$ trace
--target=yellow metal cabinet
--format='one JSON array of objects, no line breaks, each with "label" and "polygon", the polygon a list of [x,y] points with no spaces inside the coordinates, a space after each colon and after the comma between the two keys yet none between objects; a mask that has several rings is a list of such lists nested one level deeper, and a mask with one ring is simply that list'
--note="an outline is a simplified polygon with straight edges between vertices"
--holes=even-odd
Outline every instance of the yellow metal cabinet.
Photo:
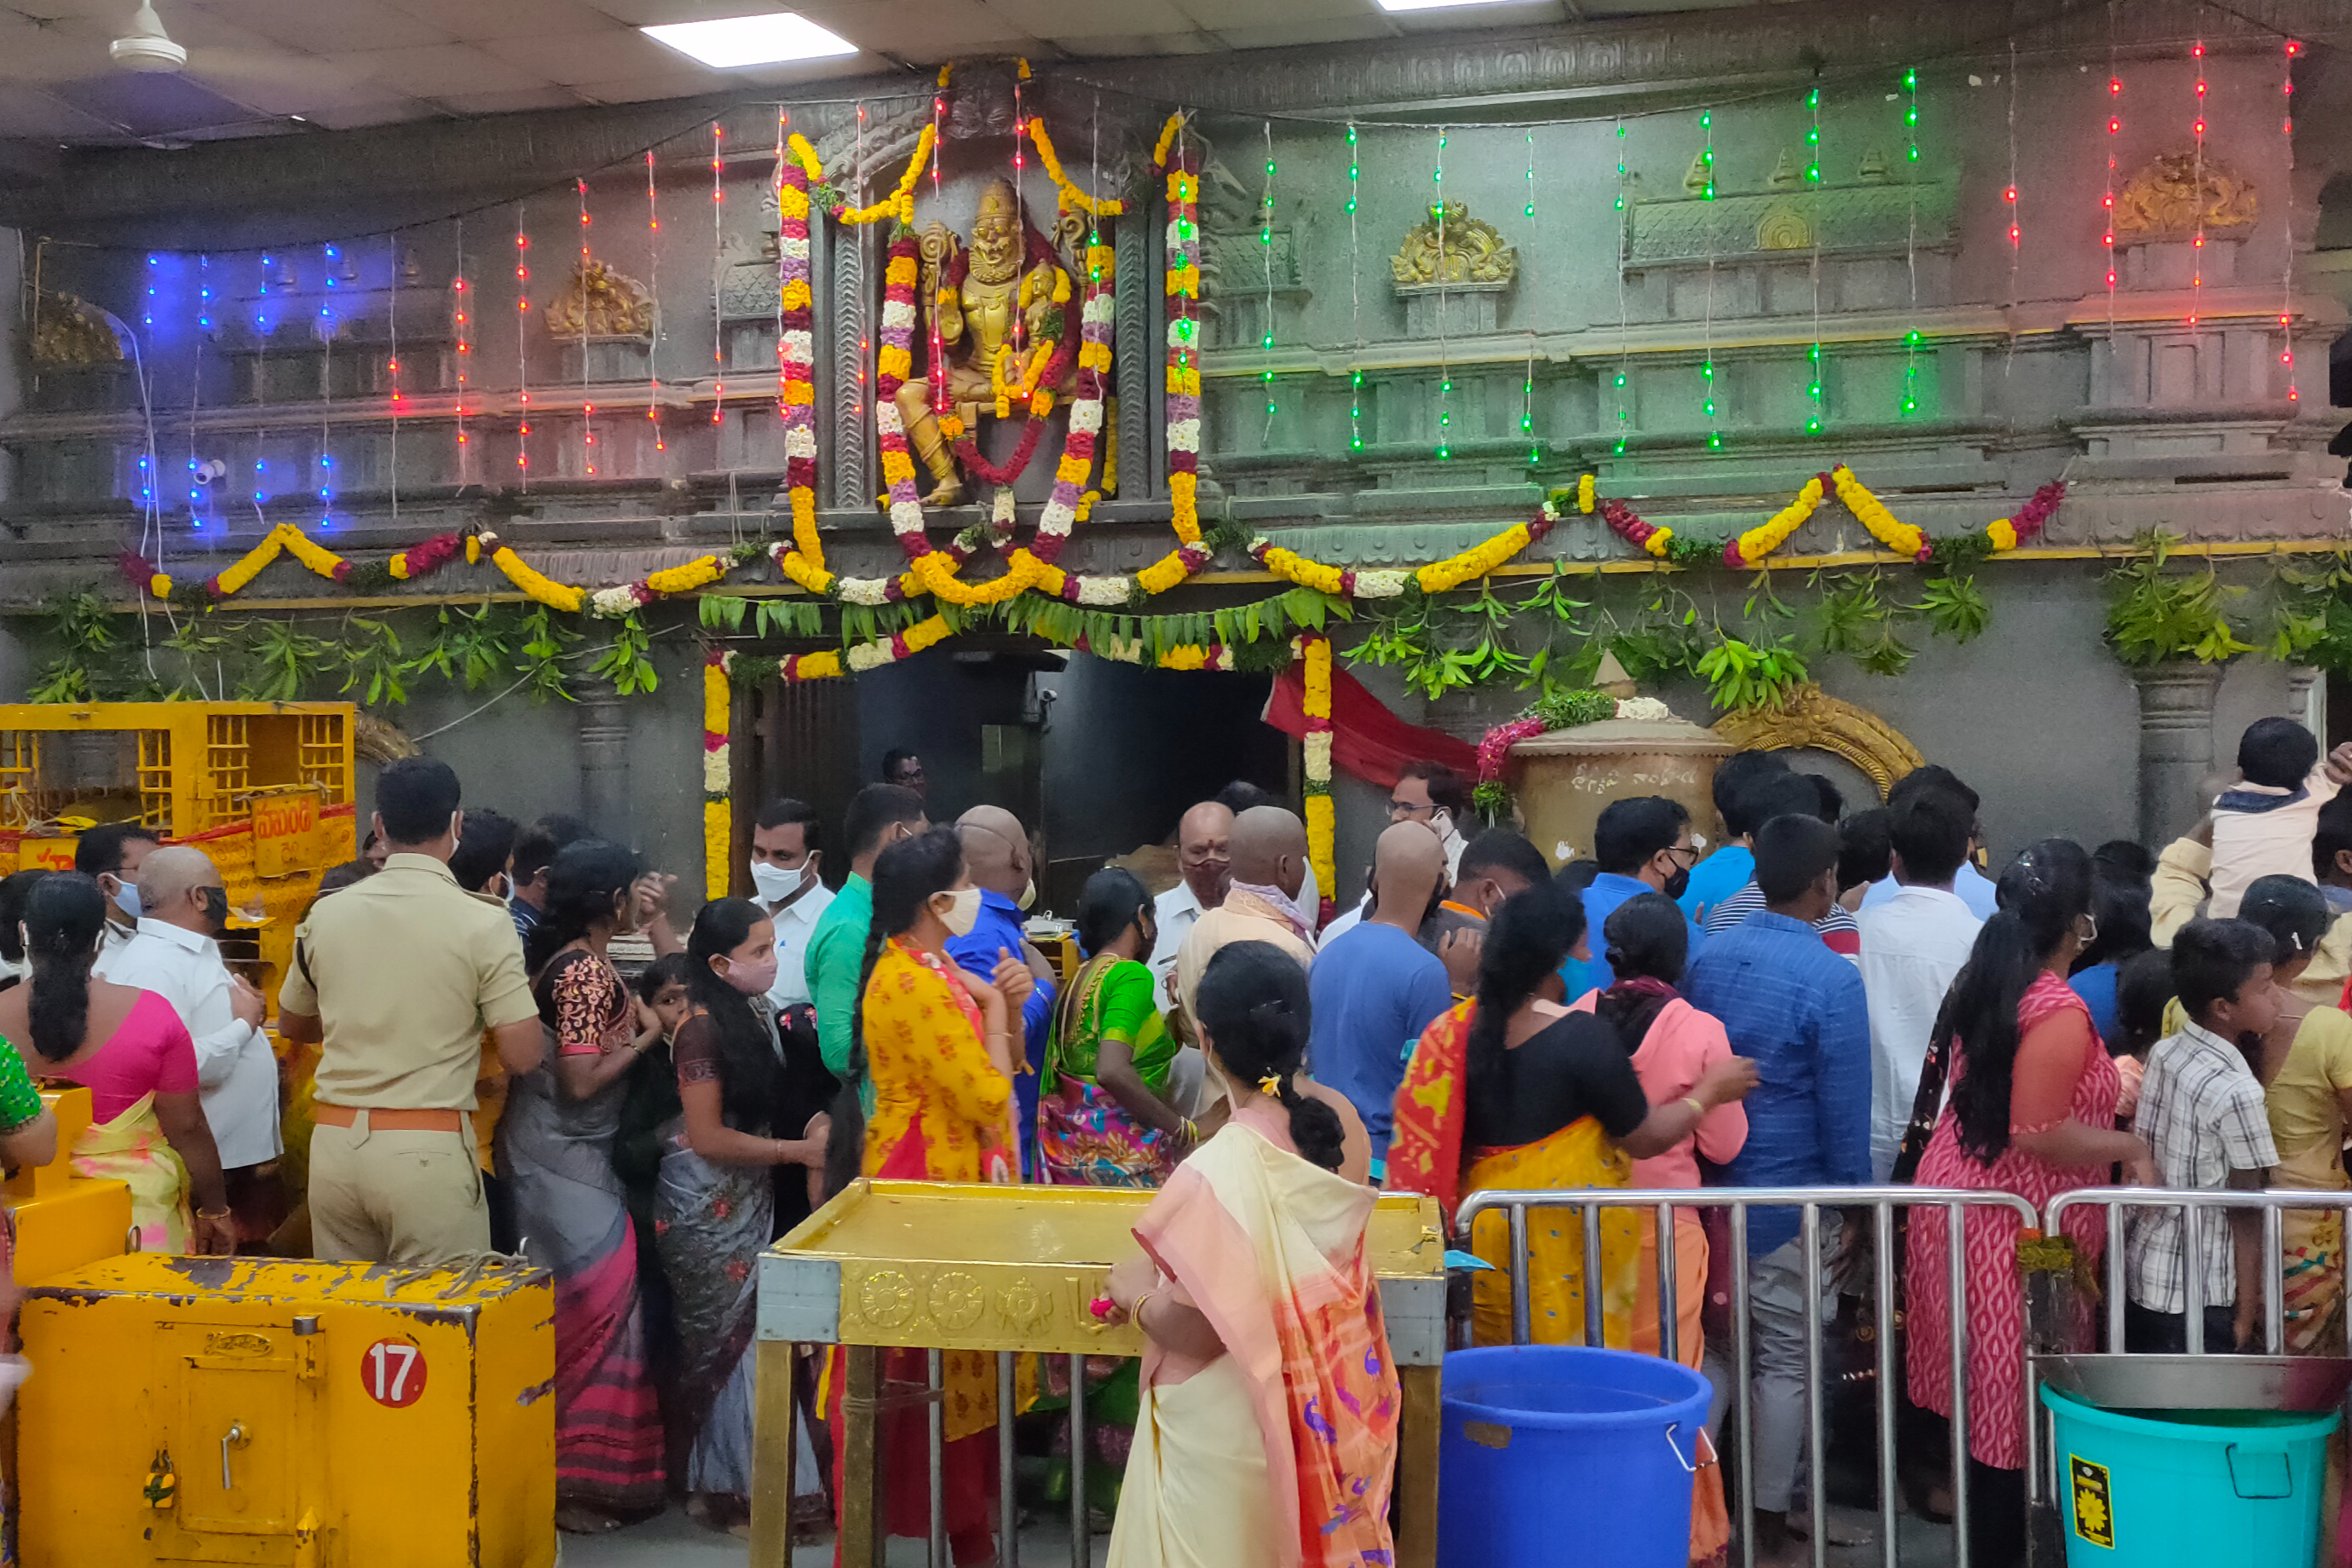
[{"label": "yellow metal cabinet", "polygon": [[18,1394],[19,1547],[24,1568],[152,1563],[283,1564],[290,1568],[544,1568],[555,1560],[552,1289],[549,1274],[515,1265],[418,1270],[310,1261],[131,1255],[51,1277],[26,1292],[21,1337],[36,1372]]}]

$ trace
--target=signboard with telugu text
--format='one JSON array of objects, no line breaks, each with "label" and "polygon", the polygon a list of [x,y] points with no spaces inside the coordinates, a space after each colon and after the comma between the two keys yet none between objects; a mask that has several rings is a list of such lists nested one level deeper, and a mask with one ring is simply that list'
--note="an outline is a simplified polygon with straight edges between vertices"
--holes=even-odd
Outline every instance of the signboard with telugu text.
[{"label": "signboard with telugu text", "polygon": [[284,877],[319,868],[323,858],[320,829],[320,796],[317,788],[306,788],[285,793],[255,796],[250,803],[256,876],[266,879]]},{"label": "signboard with telugu text", "polygon": [[72,871],[75,868],[75,858],[79,843],[79,835],[68,836],[37,837],[28,835],[20,839],[16,865],[18,870]]}]

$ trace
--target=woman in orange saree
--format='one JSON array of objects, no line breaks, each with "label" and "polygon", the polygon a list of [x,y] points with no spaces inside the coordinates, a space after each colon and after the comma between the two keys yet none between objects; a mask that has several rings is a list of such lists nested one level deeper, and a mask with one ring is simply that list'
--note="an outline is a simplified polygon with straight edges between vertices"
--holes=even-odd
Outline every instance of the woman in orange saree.
[{"label": "woman in orange saree", "polygon": [[[1020,1065],[1007,1019],[1016,1019],[1029,985],[1029,973],[1017,958],[1001,963],[992,982],[961,970],[943,952],[949,937],[969,931],[980,907],[954,829],[943,826],[888,847],[876,861],[872,883],[874,913],[865,952],[860,1012],[853,1026],[850,1082],[833,1110],[828,1189],[837,1192],[853,1174],[899,1180],[1019,1183],[1019,1142],[1011,1080]],[[996,1377],[993,1357],[977,1351],[944,1353],[943,1512],[953,1562],[961,1568],[991,1562],[995,1552],[990,1520],[995,1474]],[[877,1419],[886,1485],[882,1527],[886,1534],[927,1538],[929,1531],[926,1415],[920,1406],[886,1412]],[[908,1350],[886,1353],[884,1379],[919,1388],[926,1382],[925,1352]],[[844,1353],[836,1348],[827,1383],[827,1418],[840,1430]],[[870,1073],[874,1092],[873,1113],[865,1115],[856,1084]],[[835,1496],[845,1496],[841,1470],[845,1445],[835,1445]]]},{"label": "woman in orange saree", "polygon": [[1143,1391],[1108,1557],[1109,1568],[1355,1568],[1394,1561],[1388,1515],[1402,1398],[1364,1240],[1372,1206],[1369,1140],[1346,1100],[1300,1074],[1308,1031],[1308,989],[1297,963],[1269,943],[1233,942],[1210,960],[1197,993],[1195,1021],[1209,1067],[1230,1094],[1231,1119],[1177,1169],[1135,1227],[1145,1254],[1114,1268],[1108,1291],[1114,1318],[1135,1322],[1146,1337]]},{"label": "woman in orange saree", "polygon": [[[1436,1019],[1422,1036],[1397,1095],[1386,1185],[1435,1196],[1450,1220],[1463,1195],[1486,1189],[1622,1188],[1628,1185],[1632,1161],[1659,1155],[1685,1142],[1715,1105],[1740,1099],[1756,1079],[1753,1065],[1737,1058],[1706,1071],[1682,1100],[1652,1109],[1623,1043],[1611,1025],[1559,1005],[1558,970],[1564,958],[1585,948],[1582,900],[1547,884],[1511,898],[1493,917],[1482,950],[1476,997]],[[1528,1318],[1535,1342],[1583,1342],[1586,1317],[1581,1215],[1563,1209],[1529,1212]],[[1629,1348],[1643,1216],[1619,1207],[1599,1211],[1601,1317],[1606,1345]],[[1507,1216],[1489,1211],[1474,1221],[1469,1248],[1493,1268],[1475,1278],[1472,1335],[1480,1346],[1513,1342]]]}]

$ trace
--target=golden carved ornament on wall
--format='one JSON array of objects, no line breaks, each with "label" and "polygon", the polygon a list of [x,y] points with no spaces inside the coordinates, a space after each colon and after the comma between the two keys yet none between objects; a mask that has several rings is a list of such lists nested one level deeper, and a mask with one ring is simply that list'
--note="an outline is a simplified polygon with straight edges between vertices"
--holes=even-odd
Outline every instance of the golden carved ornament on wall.
[{"label": "golden carved ornament on wall", "polygon": [[561,340],[588,338],[650,338],[654,329],[654,302],[645,285],[593,258],[574,268],[568,284],[548,305],[543,315],[550,336]]},{"label": "golden carved ornament on wall", "polygon": [[2200,160],[2194,151],[2160,154],[2129,180],[2116,196],[2113,226],[2116,233],[2149,238],[2183,237],[2195,234],[2201,226],[2206,233],[2243,228],[2254,223],[2258,209],[2257,193],[2252,184],[2208,153]]},{"label": "golden carved ornament on wall", "polygon": [[1439,212],[1433,209],[1429,217],[1408,232],[1399,251],[1391,258],[1394,284],[1406,288],[1429,287],[1442,283],[1454,285],[1502,285],[1516,276],[1517,258],[1516,248],[1507,245],[1493,225],[1468,216],[1465,203],[1448,201],[1442,205],[1443,244],[1441,252]]},{"label": "golden carved ornament on wall", "polygon": [[1828,695],[1814,684],[1799,687],[1781,707],[1729,714],[1711,726],[1715,733],[1743,750],[1811,749],[1826,752],[1850,763],[1869,777],[1883,799],[1896,780],[1923,764],[1924,758],[1901,732],[1867,710]]},{"label": "golden carved ornament on wall", "polygon": [[126,356],[116,332],[93,308],[71,294],[46,291],[38,297],[29,354],[35,365],[46,367],[73,367],[121,363]]}]

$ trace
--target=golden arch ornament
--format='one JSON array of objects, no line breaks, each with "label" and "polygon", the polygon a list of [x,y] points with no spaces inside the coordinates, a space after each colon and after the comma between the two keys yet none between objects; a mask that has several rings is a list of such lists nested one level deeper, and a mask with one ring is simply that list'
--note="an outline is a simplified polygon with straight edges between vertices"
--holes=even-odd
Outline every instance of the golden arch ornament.
[{"label": "golden arch ornament", "polygon": [[1826,694],[1819,686],[1808,684],[1796,689],[1780,707],[1728,714],[1711,727],[1715,733],[1743,750],[1812,749],[1826,752],[1853,765],[1872,781],[1883,801],[1895,781],[1924,763],[1924,758],[1901,732],[1867,710]]}]

